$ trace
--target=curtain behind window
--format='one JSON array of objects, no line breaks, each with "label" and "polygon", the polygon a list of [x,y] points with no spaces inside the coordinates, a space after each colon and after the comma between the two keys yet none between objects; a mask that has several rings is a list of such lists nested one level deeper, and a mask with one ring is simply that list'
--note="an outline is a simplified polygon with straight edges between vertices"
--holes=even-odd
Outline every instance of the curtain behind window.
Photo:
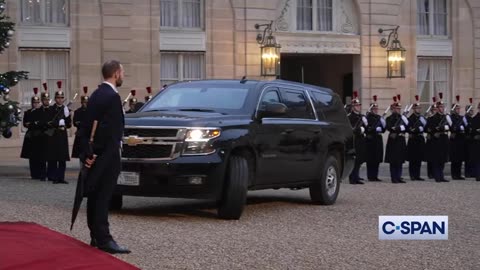
[{"label": "curtain behind window", "polygon": [[178,27],[178,4],[177,0],[161,0],[160,3],[160,26],[167,27]]},{"label": "curtain behind window", "polygon": [[429,0],[417,0],[417,34],[420,35],[429,35],[429,15],[430,9],[429,4]]},{"label": "curtain behind window", "polygon": [[30,24],[42,24],[40,3],[39,1],[23,0],[22,0],[21,5],[21,18],[23,23]]},{"label": "curtain behind window", "polygon": [[183,5],[182,26],[188,28],[200,28],[201,26],[201,4],[200,0],[184,0]]},{"label": "curtain behind window", "polygon": [[447,1],[445,0],[434,0],[434,34],[437,35],[447,35]]},{"label": "curtain behind window", "polygon": [[24,70],[29,72],[28,76],[28,80],[22,80],[19,84],[19,88],[21,93],[21,97],[20,104],[25,105],[30,104],[30,99],[33,95],[33,88],[38,86],[39,90],[39,97],[44,88],[41,87],[42,69],[42,57],[40,52],[28,51],[21,51],[21,66],[20,70]]},{"label": "curtain behind window", "polygon": [[161,84],[162,86],[166,84],[168,85],[175,82],[179,80],[178,67],[178,54],[172,53],[168,53],[164,54],[161,54],[160,58],[161,62],[160,70]]},{"label": "curtain behind window", "polygon": [[437,97],[439,92],[443,92],[444,96],[444,102],[449,102],[450,91],[449,86],[449,60],[432,60],[433,62],[433,71],[434,93]]},{"label": "curtain behind window", "polygon": [[318,31],[332,31],[332,0],[317,0],[317,19]]},{"label": "curtain behind window", "polygon": [[198,80],[203,78],[203,55],[199,54],[185,54],[183,57],[184,62],[183,69],[184,80]]},{"label": "curtain behind window", "polygon": [[297,0],[297,19],[296,17],[297,30],[313,30],[312,25],[312,0]]},{"label": "curtain behind window", "polygon": [[64,0],[46,0],[45,3],[45,23],[48,24],[66,24],[66,8],[67,10],[66,1]]},{"label": "curtain behind window", "polygon": [[[429,84],[430,77],[429,73],[430,73],[429,67],[430,65],[429,61],[425,59],[419,59],[418,61],[417,76],[417,88],[418,94],[420,97],[420,101],[422,102],[426,102],[430,104],[431,100],[430,95],[430,82]],[[423,107],[427,107],[429,106],[425,106]]]}]

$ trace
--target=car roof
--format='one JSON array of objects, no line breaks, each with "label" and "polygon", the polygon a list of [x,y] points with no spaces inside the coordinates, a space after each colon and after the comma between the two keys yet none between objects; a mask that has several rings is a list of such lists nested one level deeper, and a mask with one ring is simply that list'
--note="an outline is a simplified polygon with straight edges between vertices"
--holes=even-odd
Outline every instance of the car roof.
[{"label": "car roof", "polygon": [[278,79],[270,81],[251,80],[245,79],[246,80],[223,79],[209,79],[205,80],[181,81],[170,85],[167,87],[188,84],[203,85],[201,84],[218,85],[223,85],[231,83],[233,84],[240,83],[250,85],[254,85],[258,84],[262,85],[274,83],[274,84],[287,85],[291,85],[299,87],[305,87],[311,89],[318,90],[330,93],[334,93],[331,89],[323,87],[291,81]]}]

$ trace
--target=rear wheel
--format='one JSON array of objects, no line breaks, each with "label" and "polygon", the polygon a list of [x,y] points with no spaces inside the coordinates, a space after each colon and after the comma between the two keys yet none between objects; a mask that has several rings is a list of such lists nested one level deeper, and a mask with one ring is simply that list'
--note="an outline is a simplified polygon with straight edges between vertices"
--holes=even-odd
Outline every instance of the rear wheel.
[{"label": "rear wheel", "polygon": [[117,210],[121,210],[121,209],[123,205],[123,199],[122,195],[114,194],[112,197],[111,202],[110,200],[110,205],[109,209],[113,211]]},{"label": "rear wheel", "polygon": [[339,177],[340,175],[339,168],[337,160],[334,156],[328,156],[325,163],[320,179],[311,184],[310,189],[310,193],[311,199],[315,204],[328,205],[334,204],[337,198],[340,186],[340,181]]},{"label": "rear wheel", "polygon": [[224,185],[222,196],[218,204],[218,216],[223,219],[239,219],[242,213],[246,203],[249,174],[248,162],[244,156],[232,156],[229,161],[227,174]]}]

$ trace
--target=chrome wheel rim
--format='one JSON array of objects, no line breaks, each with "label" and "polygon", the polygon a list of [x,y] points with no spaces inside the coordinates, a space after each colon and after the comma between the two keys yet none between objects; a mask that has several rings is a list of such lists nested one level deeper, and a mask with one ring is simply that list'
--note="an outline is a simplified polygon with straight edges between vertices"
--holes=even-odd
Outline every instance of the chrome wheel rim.
[{"label": "chrome wheel rim", "polygon": [[328,196],[332,197],[335,193],[337,188],[337,173],[334,167],[335,166],[331,166],[327,169],[326,180],[326,189]]}]

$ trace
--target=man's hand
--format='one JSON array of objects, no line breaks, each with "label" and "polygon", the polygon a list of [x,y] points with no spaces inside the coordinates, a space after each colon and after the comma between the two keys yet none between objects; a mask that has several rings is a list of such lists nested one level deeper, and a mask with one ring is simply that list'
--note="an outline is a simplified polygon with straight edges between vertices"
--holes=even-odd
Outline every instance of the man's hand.
[{"label": "man's hand", "polygon": [[85,162],[85,167],[90,168],[94,165],[97,155],[94,154],[91,158],[87,158]]}]

